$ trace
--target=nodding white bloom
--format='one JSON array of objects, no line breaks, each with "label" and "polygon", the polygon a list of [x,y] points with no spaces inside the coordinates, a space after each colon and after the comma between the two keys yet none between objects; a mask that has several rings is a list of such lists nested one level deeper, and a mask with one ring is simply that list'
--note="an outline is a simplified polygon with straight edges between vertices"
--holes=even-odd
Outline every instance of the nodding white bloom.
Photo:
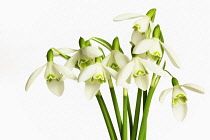
[{"label": "nodding white bloom", "polygon": [[165,98],[172,89],[172,111],[174,116],[176,120],[181,121],[186,117],[187,111],[187,97],[186,92],[181,88],[183,87],[189,90],[202,94],[204,94],[204,89],[201,87],[195,84],[189,83],[182,85],[177,84],[170,88],[163,90],[161,94],[160,95],[159,100],[162,104],[164,102]]},{"label": "nodding white bloom", "polygon": [[103,59],[102,64],[107,67],[109,67],[115,70],[115,71],[119,71],[120,70],[130,61],[128,57],[120,52],[121,51],[116,50],[112,50],[110,54],[106,57]]},{"label": "nodding white bloom", "polygon": [[141,42],[142,40],[146,39],[146,38],[145,34],[141,33],[138,31],[136,31],[134,30],[131,36],[131,41],[135,46]]},{"label": "nodding white bloom", "polygon": [[67,61],[65,65],[66,66],[72,69],[76,66],[77,67],[80,69],[84,69],[86,67],[94,63],[94,61],[93,61],[95,57],[98,57],[103,55],[103,54],[98,48],[91,46],[86,46],[88,47],[83,47],[76,51],[79,51],[75,54],[68,60]]},{"label": "nodding white bloom", "polygon": [[153,37],[152,39],[146,39],[142,41],[134,47],[133,52],[133,54],[140,54],[146,52],[147,52],[148,55],[151,55],[151,58],[156,61],[157,60],[162,57],[163,53],[162,55],[161,45],[162,47],[165,51],[169,58],[171,62],[175,67],[180,68],[181,66],[179,59],[173,50],[165,44],[161,42],[158,38]]},{"label": "nodding white bloom", "polygon": [[111,74],[114,77],[116,77],[117,73],[116,71],[110,68],[104,68],[104,67],[101,63],[97,62],[95,64],[88,66],[82,70],[81,71],[78,77],[78,81],[81,82],[85,82],[85,90],[86,96],[88,99],[92,99],[92,97],[96,95],[100,87],[100,85],[106,82],[110,76]]},{"label": "nodding white bloom", "polygon": [[35,70],[31,75],[28,80],[26,84],[25,89],[27,91],[35,79],[41,72],[46,65],[46,68],[44,76],[46,80],[47,85],[50,91],[55,94],[55,95],[60,96],[63,94],[64,88],[64,84],[63,80],[66,78],[70,78],[76,80],[76,76],[72,73],[73,72],[66,67],[61,65],[59,65],[53,62],[54,54],[52,49],[50,49],[47,53],[47,64],[44,65]]},{"label": "nodding white bloom", "polygon": [[157,75],[164,76],[166,75],[166,72],[161,68],[154,63],[148,60],[141,59],[140,57],[134,57],[119,73],[117,79],[117,85],[120,85],[124,87],[124,88],[128,88],[126,83],[130,84],[131,82],[132,76],[134,79],[136,84],[140,89],[144,90],[144,91],[148,89],[149,83],[149,78],[148,73],[146,69],[146,68],[153,72],[157,74]]},{"label": "nodding white bloom", "polygon": [[115,17],[113,20],[117,22],[117,21],[121,21],[125,20],[132,19],[140,17],[142,17],[142,18],[134,22],[134,27],[133,25],[134,30],[140,32],[140,33],[144,33],[148,31],[146,30],[148,30],[150,25],[153,26],[151,20],[151,18],[150,17],[146,15],[142,15],[131,13],[125,13],[127,14],[123,14]]},{"label": "nodding white bloom", "polygon": [[50,91],[55,94],[55,95],[60,96],[63,94],[64,88],[64,78],[70,78],[76,80],[76,76],[72,73],[73,72],[66,67],[61,65],[59,65],[57,64],[52,61],[50,61],[46,64],[40,67],[33,72],[29,78],[26,84],[25,89],[27,91],[35,79],[41,72],[46,65],[46,69],[45,72],[44,77],[46,80],[47,85]]}]

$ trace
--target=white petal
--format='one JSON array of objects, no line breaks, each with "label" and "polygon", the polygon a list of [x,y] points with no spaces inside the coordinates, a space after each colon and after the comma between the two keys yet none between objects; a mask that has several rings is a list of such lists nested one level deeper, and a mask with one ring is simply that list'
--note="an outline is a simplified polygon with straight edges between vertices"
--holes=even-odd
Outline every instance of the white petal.
[{"label": "white petal", "polygon": [[136,45],[140,42],[145,39],[145,35],[144,35],[138,31],[136,31],[134,30],[131,36],[131,41]]},{"label": "white petal", "polygon": [[151,20],[148,16],[146,16],[138,20],[134,23],[135,24],[133,25],[138,24],[140,25],[140,29],[138,31],[142,33],[146,32],[148,30],[149,24]]},{"label": "white petal", "polygon": [[59,65],[55,63],[54,62],[54,66],[58,71],[59,72],[62,74],[63,74],[63,76],[71,79],[76,80],[77,78],[70,69],[65,66]]},{"label": "white petal", "polygon": [[85,56],[93,58],[96,57],[102,56],[103,54],[98,48],[91,46],[87,47],[85,47],[81,49],[82,52]]},{"label": "white petal", "polygon": [[103,64],[101,65],[108,66],[108,63],[111,56],[113,54],[111,53],[103,59],[101,63]]},{"label": "white petal", "polygon": [[[79,51],[74,49],[68,48],[60,48],[58,49],[57,50],[64,54],[68,54],[73,53],[77,51]],[[59,56],[59,53],[57,51],[53,50],[54,56]]]},{"label": "white petal", "polygon": [[69,59],[67,61],[65,64],[65,66],[71,69],[73,69],[75,66],[80,57],[80,53],[79,52],[74,55]]},{"label": "white petal", "polygon": [[44,65],[40,67],[33,72],[30,76],[27,82],[25,87],[25,91],[27,91],[35,79],[41,72],[46,65]]},{"label": "white petal", "polygon": [[160,95],[159,98],[159,100],[162,104],[164,102],[165,98],[168,94],[173,88],[170,88],[163,90]]},{"label": "white petal", "polygon": [[156,45],[157,41],[156,43],[153,39],[146,39],[144,40],[143,40],[135,46],[133,50],[133,54],[138,54],[143,53],[147,51],[151,48]]},{"label": "white petal", "polygon": [[120,68],[121,69],[130,61],[128,57],[120,52],[118,50],[114,55],[115,60],[118,65]]},{"label": "white petal", "polygon": [[92,77],[94,75],[97,70],[97,65],[95,64],[93,65],[91,65],[87,67],[81,71],[78,77],[78,81],[81,82],[85,81]]},{"label": "white petal", "polygon": [[180,68],[181,66],[180,60],[179,59],[175,53],[171,48],[167,46],[163,43],[161,43],[163,47],[171,62],[175,67]]},{"label": "white petal", "polygon": [[182,89],[180,85],[177,85],[173,87],[172,96],[173,98],[177,98],[177,95],[182,94],[182,95],[186,95],[186,92]]},{"label": "white petal", "polygon": [[48,62],[47,62],[46,66],[47,64],[45,71],[44,76],[46,80],[49,74],[53,74],[53,75],[57,74],[55,71],[55,69],[53,65],[54,65],[54,62],[52,61]]},{"label": "white petal", "polygon": [[158,75],[165,77],[166,76],[166,72],[160,67],[154,63],[148,60],[140,59],[141,63],[146,67],[144,68],[147,68],[151,71],[157,74]]},{"label": "white petal", "polygon": [[189,90],[199,93],[204,94],[205,92],[204,88],[198,85],[192,83],[189,83],[185,84],[180,86],[182,86]]},{"label": "white petal", "polygon": [[58,96],[61,96],[63,94],[64,88],[64,81],[51,80],[53,81],[48,82],[50,81],[46,81],[47,83],[48,89],[53,93]]},{"label": "white petal", "polygon": [[148,74],[144,76],[141,75],[136,78],[134,78],[135,82],[138,87],[144,91],[148,89],[149,83],[149,75]]},{"label": "white petal", "polygon": [[132,73],[134,65],[134,62],[132,61],[128,63],[119,73],[117,79],[117,85],[120,85],[126,82],[126,81]]},{"label": "white petal", "polygon": [[185,103],[186,104],[180,103],[176,104],[178,105],[173,105],[172,103],[172,111],[174,116],[177,121],[183,121],[186,116],[187,112],[187,104]]},{"label": "white petal", "polygon": [[109,75],[110,75],[115,79],[117,79],[118,72],[111,68],[109,67],[105,67],[104,65],[104,68]]},{"label": "white petal", "polygon": [[117,16],[112,20],[114,21],[118,22],[116,21],[121,21],[131,19],[140,17],[144,17],[146,15],[141,15],[133,13],[128,13],[124,14]]},{"label": "white petal", "polygon": [[93,95],[94,97],[97,93],[100,87],[100,84],[96,82],[92,83],[91,84],[88,80],[85,85],[85,92],[86,96],[89,100],[93,98]]}]

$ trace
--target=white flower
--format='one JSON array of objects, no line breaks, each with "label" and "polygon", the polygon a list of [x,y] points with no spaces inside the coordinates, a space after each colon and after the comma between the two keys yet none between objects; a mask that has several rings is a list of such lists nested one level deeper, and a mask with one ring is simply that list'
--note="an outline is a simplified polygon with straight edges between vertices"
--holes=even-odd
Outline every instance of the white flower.
[{"label": "white flower", "polygon": [[116,50],[112,50],[110,54],[106,57],[103,59],[102,64],[107,67],[109,67],[117,71],[121,70],[129,61],[129,58],[125,55],[120,52],[121,51]]},{"label": "white flower", "polygon": [[158,66],[154,63],[151,62],[147,60],[142,59],[139,57],[135,57],[119,72],[117,80],[117,85],[120,85],[124,87],[125,88],[127,88],[127,84],[125,83],[129,83],[130,85],[131,81],[132,77],[133,77],[137,86],[141,89],[145,91],[148,88],[149,84],[149,78],[147,70],[144,68],[148,68],[151,71],[157,74],[157,75],[164,76],[166,75],[165,71],[164,71]]},{"label": "white flower", "polygon": [[101,51],[97,48],[92,46],[87,46],[89,47],[83,47],[79,49],[77,53],[72,56],[66,63],[65,66],[71,68],[69,69],[73,69],[76,66],[80,68],[81,69],[83,69],[88,66],[94,63],[93,59],[96,57],[102,56],[103,55]]},{"label": "white flower", "polygon": [[117,21],[121,21],[135,18],[142,17],[142,18],[134,22],[134,26],[133,27],[135,31],[140,31],[138,32],[143,33],[147,32],[148,28],[149,30],[149,26],[153,26],[152,21],[151,23],[151,18],[146,15],[142,15],[131,13],[127,13],[125,14],[124,14],[117,16],[112,20]]},{"label": "white flower", "polygon": [[[85,90],[86,96],[88,99],[92,99],[92,97],[96,95],[99,89],[101,84],[105,83],[110,76],[111,74],[114,77],[116,77],[117,73],[116,71],[112,69],[107,67],[107,68],[104,68],[102,64],[98,62],[95,63],[95,64],[88,66],[82,70],[81,71],[78,77],[78,81],[81,82],[85,82]],[[108,69],[110,70],[108,71],[107,69]]]},{"label": "white flower", "polygon": [[172,108],[173,114],[176,120],[181,121],[186,117],[187,111],[187,101],[186,92],[181,88],[183,87],[189,90],[202,94],[204,94],[204,89],[201,87],[197,85],[190,83],[182,85],[176,85],[172,88],[165,89],[160,95],[159,100],[162,104],[163,103],[165,98],[172,89]]},{"label": "white flower", "polygon": [[162,56],[161,46],[162,46],[169,58],[171,62],[175,67],[180,68],[181,65],[179,59],[173,50],[169,47],[163,43],[157,38],[154,38],[150,39],[146,39],[142,41],[134,47],[133,52],[133,54],[140,54],[146,52],[147,50],[149,54],[153,56],[152,57],[155,61],[157,58],[161,58]]},{"label": "white flower", "polygon": [[66,67],[61,65],[59,65],[57,64],[52,61],[50,61],[46,64],[44,65],[35,70],[31,75],[28,80],[26,84],[25,89],[27,91],[35,79],[41,72],[46,65],[46,68],[44,76],[46,80],[47,85],[50,91],[55,94],[55,95],[60,96],[63,94],[64,88],[64,78],[70,78],[76,80],[76,76],[72,73],[73,72]]}]

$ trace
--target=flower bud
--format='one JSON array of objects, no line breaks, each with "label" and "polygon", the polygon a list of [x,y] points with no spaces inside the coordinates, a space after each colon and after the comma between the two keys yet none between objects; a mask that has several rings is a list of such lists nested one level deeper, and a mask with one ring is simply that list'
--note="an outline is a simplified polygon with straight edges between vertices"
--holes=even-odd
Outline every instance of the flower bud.
[{"label": "flower bud", "polygon": [[115,37],[112,44],[112,50],[119,50],[120,46],[119,39],[118,37]]},{"label": "flower bud", "polygon": [[174,86],[179,85],[179,84],[178,80],[174,77],[172,79],[172,85]]},{"label": "flower bud", "polygon": [[156,14],[156,8],[152,9],[150,9],[147,13],[146,15],[152,19],[152,23],[153,22]]},{"label": "flower bud", "polygon": [[48,62],[53,61],[54,54],[53,53],[52,49],[50,49],[49,51],[48,49],[47,56],[47,60]]},{"label": "flower bud", "polygon": [[86,46],[85,40],[81,37],[80,36],[79,43],[80,48],[82,48]]},{"label": "flower bud", "polygon": [[156,25],[155,29],[154,27],[153,36],[154,38],[158,38],[158,40],[161,34],[160,26],[158,25]]}]

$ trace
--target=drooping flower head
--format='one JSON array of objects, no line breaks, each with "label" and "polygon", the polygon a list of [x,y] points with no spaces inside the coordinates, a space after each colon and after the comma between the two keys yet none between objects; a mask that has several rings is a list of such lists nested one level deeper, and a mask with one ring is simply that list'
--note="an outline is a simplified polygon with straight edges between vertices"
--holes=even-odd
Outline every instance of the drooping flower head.
[{"label": "drooping flower head", "polygon": [[90,40],[84,41],[83,37],[82,39],[81,37],[79,41],[80,47],[80,49],[76,51],[78,52],[72,56],[66,63],[65,66],[69,67],[71,69],[75,68],[73,67],[78,67],[79,69],[83,69],[88,66],[94,63],[94,58],[97,57],[101,56],[104,54],[96,47],[91,46],[90,42],[88,41]]},{"label": "drooping flower head", "polygon": [[161,76],[165,76],[166,74],[164,70],[154,63],[148,60],[141,59],[141,58],[137,56],[139,55],[135,55],[131,61],[119,72],[117,80],[117,85],[120,85],[124,87],[125,88],[127,88],[127,84],[126,83],[130,84],[131,82],[132,77],[133,77],[136,84],[140,89],[144,90],[144,91],[148,89],[149,83],[149,77],[148,73],[146,69],[148,69],[156,74]]},{"label": "drooping flower head", "polygon": [[132,13],[128,13],[117,16],[113,19],[113,20],[117,22],[120,21],[131,19],[137,18],[141,17],[141,18],[134,22],[133,26],[133,30],[134,30],[132,34],[131,39],[132,43],[134,43],[136,45],[141,41],[147,37],[150,33],[150,31],[152,31],[154,27],[153,22],[155,17],[156,11],[156,9],[150,9],[147,13],[146,15],[141,15]]},{"label": "drooping flower head", "polygon": [[85,82],[85,90],[86,96],[88,99],[92,99],[92,97],[96,95],[99,89],[101,84],[106,83],[110,76],[116,77],[117,73],[116,71],[110,68],[104,68],[104,67],[101,63],[101,58],[99,57],[97,58],[96,59],[96,63],[88,66],[82,70],[81,71],[78,77],[78,81],[81,82]]},{"label": "drooping flower head", "polygon": [[162,104],[164,102],[165,98],[172,89],[172,108],[173,114],[176,120],[181,121],[186,117],[187,111],[187,101],[188,101],[186,92],[181,88],[183,87],[189,90],[202,94],[204,94],[204,89],[201,87],[195,84],[190,83],[182,85],[179,85],[179,83],[177,79],[173,77],[172,80],[172,84],[173,86],[174,87],[163,90],[161,94],[160,95],[159,100]]},{"label": "drooping flower head", "polygon": [[54,55],[52,50],[50,49],[47,54],[47,64],[44,65],[35,70],[31,75],[28,80],[26,84],[25,89],[27,91],[35,79],[41,72],[46,65],[46,69],[45,72],[44,77],[46,80],[47,85],[49,90],[53,93],[58,96],[61,96],[63,94],[64,88],[64,81],[62,81],[66,78],[74,79],[75,80],[77,79],[75,75],[73,74],[71,70],[70,71],[67,67],[60,65],[59,65],[53,62],[53,59]]},{"label": "drooping flower head", "polygon": [[113,69],[118,72],[119,71],[129,62],[129,58],[121,52],[119,51],[120,47],[120,45],[118,37],[116,37],[113,41],[111,53],[103,59],[102,64],[106,67],[112,68]]},{"label": "drooping flower head", "polygon": [[142,40],[140,43],[135,46],[133,50],[133,54],[141,54],[146,52],[149,57],[153,60],[156,61],[162,57],[163,55],[162,48],[165,51],[171,62],[175,67],[180,68],[181,66],[179,59],[173,50],[162,42],[161,42],[159,38],[160,38],[161,32],[160,27],[161,26],[157,25],[154,30],[153,33],[153,38],[149,39]]}]

